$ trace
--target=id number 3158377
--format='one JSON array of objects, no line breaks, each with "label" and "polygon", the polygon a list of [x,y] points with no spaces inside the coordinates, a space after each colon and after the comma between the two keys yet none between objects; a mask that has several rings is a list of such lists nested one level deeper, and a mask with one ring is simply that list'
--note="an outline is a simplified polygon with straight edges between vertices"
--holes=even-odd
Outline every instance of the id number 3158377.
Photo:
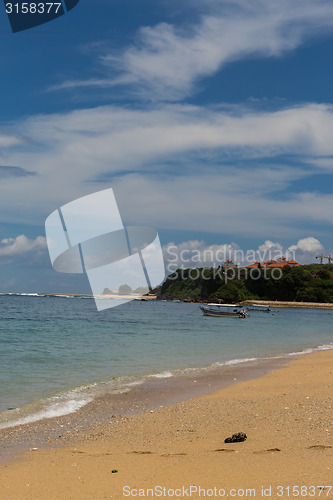
[{"label": "id number 3158377", "polygon": [[6,5],[6,13],[9,14],[57,14],[59,10],[62,6],[61,2],[35,2],[12,3],[8,2]]}]

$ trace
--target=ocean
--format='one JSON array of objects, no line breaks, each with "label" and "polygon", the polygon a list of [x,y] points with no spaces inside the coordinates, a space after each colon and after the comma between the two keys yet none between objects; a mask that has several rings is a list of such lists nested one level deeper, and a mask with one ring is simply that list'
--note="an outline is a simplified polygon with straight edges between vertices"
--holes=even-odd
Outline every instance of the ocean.
[{"label": "ocean", "polygon": [[100,395],[126,392],[150,379],[163,379],[207,372],[228,366],[255,363],[263,359],[294,356],[301,353],[333,348],[333,310],[317,309],[272,308],[272,313],[252,312],[248,319],[203,317],[198,304],[157,301],[145,302],[135,301],[97,313],[93,299],[57,297],[43,297],[31,294],[4,295],[0,297],[0,429],[74,412]]}]

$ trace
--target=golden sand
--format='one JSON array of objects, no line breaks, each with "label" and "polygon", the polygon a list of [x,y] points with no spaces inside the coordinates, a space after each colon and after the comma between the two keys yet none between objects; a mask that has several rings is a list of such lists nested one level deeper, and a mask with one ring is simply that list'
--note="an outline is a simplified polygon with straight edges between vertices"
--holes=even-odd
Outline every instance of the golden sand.
[{"label": "golden sand", "polygon": [[[333,455],[333,351],[326,351],[300,357],[284,368],[272,371],[259,378],[234,384],[209,395],[143,414],[113,419],[109,424],[80,435],[63,448],[32,451],[14,462],[0,465],[0,499],[84,500],[135,498],[172,498],[210,498],[232,498],[295,498],[299,492],[299,498],[333,498]],[[224,439],[236,432],[246,432],[246,442],[225,444]],[[158,496],[164,487],[166,496]]]},{"label": "golden sand", "polygon": [[285,301],[280,301],[274,300],[276,301],[262,300],[247,300],[242,302],[242,305],[261,305],[273,307],[277,307],[282,308],[282,307],[291,308],[304,308],[309,309],[307,308],[322,309],[333,309],[333,303],[329,303],[327,302],[323,303],[313,302],[307,302]]}]

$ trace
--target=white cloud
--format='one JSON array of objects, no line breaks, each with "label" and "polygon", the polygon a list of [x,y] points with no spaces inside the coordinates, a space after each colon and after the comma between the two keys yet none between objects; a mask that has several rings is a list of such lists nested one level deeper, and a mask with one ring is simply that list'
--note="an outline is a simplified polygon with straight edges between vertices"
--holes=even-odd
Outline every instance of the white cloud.
[{"label": "white cloud", "polygon": [[333,195],[323,197],[319,193],[308,196],[291,195],[282,199],[277,199],[273,194],[268,170],[266,188],[262,185],[258,188],[255,181],[256,172],[252,172],[253,176],[243,176],[250,181],[241,186],[241,175],[235,174],[232,185],[224,184],[223,173],[204,175],[196,175],[189,178],[182,176],[166,179],[161,179],[154,177],[127,176],[115,184],[115,190],[123,216],[132,223],[139,223],[144,220],[154,227],[224,234],[231,234],[235,237],[288,237],[301,236],[305,233],[302,227],[306,221],[306,227],[317,226],[315,230],[319,231],[318,224],[325,223],[325,233],[332,228],[331,209],[333,205]]},{"label": "white cloud", "polygon": [[[104,169],[115,171],[135,168],[139,169],[148,162],[155,162],[164,158],[170,159],[180,154],[211,152],[223,159],[234,157],[248,158],[289,154],[304,156],[324,156],[333,155],[333,145],[331,140],[333,128],[333,105],[308,104],[272,112],[263,112],[235,107],[227,110],[221,109],[206,109],[195,106],[159,106],[145,110],[129,110],[108,106],[64,114],[32,117],[17,125],[18,131],[46,148],[46,158],[51,150],[56,156],[57,161],[61,154],[68,163],[72,156],[76,164],[78,157],[81,161],[80,170],[90,162],[95,161],[97,174]],[[43,156],[38,150],[34,155],[37,159]],[[39,171],[45,171],[47,164],[43,167],[39,166]],[[17,157],[21,159],[27,155],[25,150],[23,155]]]},{"label": "white cloud", "polygon": [[[267,113],[234,107],[229,109],[204,109],[196,106],[166,105],[143,110],[130,110],[108,106],[59,114],[34,116],[12,125],[17,135],[26,137],[28,144],[41,144],[42,148],[12,147],[6,153],[6,164],[20,165],[36,175],[3,179],[0,186],[0,207],[3,222],[35,223],[42,224],[47,216],[58,207],[81,196],[109,187],[113,187],[125,221],[137,224],[147,223],[157,228],[185,229],[218,233],[265,236],[269,238],[288,234],[302,237],[302,231],[294,229],[300,221],[332,223],[331,214],[333,195],[314,192],[294,193],[289,186],[313,172],[317,161],[333,154],[333,107],[328,105],[307,105]],[[313,166],[295,167],[284,164],[279,155],[289,155],[299,162],[311,159]],[[276,157],[275,164],[264,163]],[[318,164],[318,172],[324,168]]]},{"label": "white cloud", "polygon": [[273,242],[269,240],[266,240],[263,245],[259,245],[255,258],[253,258],[250,251],[247,253],[248,259],[253,261],[249,263],[253,263],[254,261],[265,262],[269,260],[276,260],[284,255],[285,251],[282,244],[277,242]]},{"label": "white cloud", "polygon": [[0,241],[0,257],[11,257],[24,254],[33,251],[37,251],[44,250],[47,246],[46,242],[46,238],[39,236],[33,240],[29,238],[22,234],[14,238],[5,238]]},{"label": "white cloud", "polygon": [[305,253],[316,254],[314,253],[322,252],[324,249],[322,245],[316,238],[312,237],[308,237],[303,239],[298,240],[297,244],[295,245],[290,246],[288,250],[292,252]]},{"label": "white cloud", "polygon": [[[170,100],[178,100],[191,93],[200,79],[213,75],[224,65],[230,62],[251,56],[270,57],[277,57],[298,47],[305,40],[333,28],[333,3],[328,0],[280,0],[276,2],[264,0],[219,0],[197,2],[196,6],[201,13],[199,21],[192,25],[177,26],[165,23],[141,28],[134,43],[118,54],[111,50],[100,58],[104,66],[105,77],[85,80],[63,82],[57,88],[92,86],[99,87],[131,85],[133,94],[144,96],[149,99]],[[193,11],[193,1],[187,6]]]},{"label": "white cloud", "polygon": [[263,254],[265,254],[268,252],[283,252],[283,247],[280,243],[276,242],[273,242],[269,240],[266,240],[263,244],[258,247],[259,252]]}]

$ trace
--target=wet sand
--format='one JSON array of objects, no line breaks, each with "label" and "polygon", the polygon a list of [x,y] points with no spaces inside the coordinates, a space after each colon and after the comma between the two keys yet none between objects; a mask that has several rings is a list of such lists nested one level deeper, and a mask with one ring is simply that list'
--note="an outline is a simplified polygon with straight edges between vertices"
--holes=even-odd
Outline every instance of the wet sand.
[{"label": "wet sand", "polygon": [[[211,393],[171,404],[173,398],[180,400],[185,394],[179,393],[166,381],[162,392],[160,383],[156,399],[145,399],[138,387],[136,406],[132,401],[128,408],[110,415],[113,405],[106,410],[106,399],[96,400],[86,411],[91,413],[78,412],[74,418],[51,419],[40,424],[54,430],[54,436],[49,436],[49,446],[58,448],[43,449],[31,439],[45,437],[45,429],[38,434],[37,426],[25,426],[28,437],[26,444],[39,449],[25,454],[18,459],[0,465],[0,499],[75,499],[134,498],[136,493],[142,497],[158,497],[159,487],[170,489],[165,496],[200,498],[214,498],[223,497],[222,493],[237,498],[289,498],[293,487],[303,488],[302,498],[333,498],[333,460],[333,351],[323,351],[301,357],[292,361],[285,367],[273,370],[257,378],[240,381]],[[224,439],[236,432],[246,432],[246,442],[225,444]],[[72,428],[60,427],[66,420],[76,422]],[[199,381],[203,393],[209,381]],[[327,486],[319,497],[319,486]],[[20,434],[22,430],[13,429],[9,432]],[[203,488],[200,495],[195,488]],[[109,411],[108,420],[102,421]]]},{"label": "wet sand", "polygon": [[188,375],[168,378],[153,377],[142,384],[129,388],[127,392],[117,393],[111,392],[95,397],[93,401],[74,413],[55,418],[49,418],[28,424],[0,429],[0,462],[5,462],[14,458],[23,451],[28,451],[32,448],[46,448],[62,446],[68,439],[79,432],[108,423],[112,419],[145,412],[163,407],[195,397],[201,396],[240,381],[255,378],[275,368],[285,365],[289,356],[277,356],[239,363],[213,367],[206,369],[191,370]]}]

